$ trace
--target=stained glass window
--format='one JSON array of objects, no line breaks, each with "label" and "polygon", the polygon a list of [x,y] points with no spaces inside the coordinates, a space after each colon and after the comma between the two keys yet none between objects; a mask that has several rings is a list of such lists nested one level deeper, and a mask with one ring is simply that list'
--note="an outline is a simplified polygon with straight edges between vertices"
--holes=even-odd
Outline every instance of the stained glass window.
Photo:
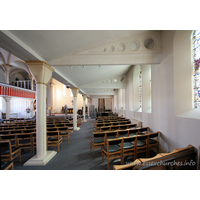
[{"label": "stained glass window", "polygon": [[139,104],[140,102],[139,106],[140,104],[140,108],[142,111],[142,72],[141,67],[140,65],[139,79]]},{"label": "stained glass window", "polygon": [[193,67],[194,83],[194,109],[200,109],[200,30],[195,30],[193,33]]}]

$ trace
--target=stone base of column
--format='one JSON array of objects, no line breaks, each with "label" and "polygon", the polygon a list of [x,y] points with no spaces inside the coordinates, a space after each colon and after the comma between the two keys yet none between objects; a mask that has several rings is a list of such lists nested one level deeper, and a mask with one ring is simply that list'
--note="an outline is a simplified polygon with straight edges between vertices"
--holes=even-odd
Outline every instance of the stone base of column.
[{"label": "stone base of column", "polygon": [[78,128],[74,128],[74,131],[79,131],[80,129],[80,127],[76,127]]},{"label": "stone base of column", "polygon": [[87,122],[87,120],[84,120],[84,122]]},{"label": "stone base of column", "polygon": [[47,151],[47,154],[44,156],[40,158],[37,158],[36,155],[34,156],[26,162],[25,161],[24,166],[44,166],[58,153],[55,151]]}]

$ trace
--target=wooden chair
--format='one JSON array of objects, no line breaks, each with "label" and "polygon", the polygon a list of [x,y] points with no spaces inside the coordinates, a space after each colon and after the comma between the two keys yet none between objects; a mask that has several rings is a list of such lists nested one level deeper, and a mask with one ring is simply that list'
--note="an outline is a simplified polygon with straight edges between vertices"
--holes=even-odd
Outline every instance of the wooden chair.
[{"label": "wooden chair", "polygon": [[128,124],[128,129],[135,129],[137,125],[138,124]]},{"label": "wooden chair", "polygon": [[130,137],[124,137],[123,140],[123,165],[124,163],[124,157],[131,155],[135,154],[134,155],[134,160],[135,160],[137,156],[136,156],[137,140],[137,136],[132,136]]},{"label": "wooden chair", "polygon": [[107,168],[109,171],[109,160],[119,158],[121,158],[121,165],[123,162],[123,139],[121,138],[117,138],[119,139],[111,139],[106,141],[106,146],[105,146],[101,148],[102,150],[102,163],[104,160],[104,156],[107,160]]},{"label": "wooden chair", "polygon": [[30,133],[20,133],[22,134],[17,134],[17,141],[18,147],[22,150],[26,149],[30,149],[30,153],[31,155],[33,150],[32,141],[32,137]]},{"label": "wooden chair", "polygon": [[111,122],[112,127],[113,126],[116,126],[120,123],[116,122]]},{"label": "wooden chair", "polygon": [[110,131],[108,130],[110,130],[110,126],[104,126],[100,128],[100,132]]},{"label": "wooden chair", "polygon": [[8,169],[14,170],[14,166],[13,162],[9,161],[1,163],[1,167],[0,165],[1,169],[2,170],[10,170]]},{"label": "wooden chair", "polygon": [[61,123],[57,123],[56,126],[57,127],[65,127],[65,124]]},{"label": "wooden chair", "polygon": [[146,158],[148,154],[148,135],[143,135],[145,136],[141,135],[138,135],[137,138],[137,142],[136,155],[135,159],[137,158],[137,154],[139,153],[146,152]]},{"label": "wooden chair", "polygon": [[51,128],[51,127],[55,127],[57,125],[53,124],[47,124],[46,127]]},{"label": "wooden chair", "polygon": [[138,134],[138,129],[129,129],[129,136],[139,135]]},{"label": "wooden chair", "polygon": [[[105,142],[109,139],[116,139],[118,134],[118,131],[115,130],[115,131],[109,131],[109,132],[105,132],[105,139],[104,138]],[[105,144],[106,144],[106,143]]]},{"label": "wooden chair", "polygon": [[119,130],[119,126],[110,126],[110,130],[112,131],[115,130]]},{"label": "wooden chair", "polygon": [[2,111],[2,119],[6,119],[6,113],[3,113]]},{"label": "wooden chair", "polygon": [[117,125],[119,126],[119,130],[124,130],[128,128],[128,125],[126,124],[119,124],[121,125]]},{"label": "wooden chair", "polygon": [[105,136],[105,134],[104,133],[100,133],[96,132],[97,133],[93,133],[93,138],[90,138],[90,152],[92,149],[93,155],[94,157],[94,149],[101,148],[103,146],[105,146],[105,140],[104,142]]},{"label": "wooden chair", "polygon": [[157,155],[159,152],[159,136],[160,132],[158,131],[154,133],[149,133],[148,136],[149,134],[148,147],[148,158],[149,156],[150,150],[155,149],[157,150]]},{"label": "wooden chair", "polygon": [[99,123],[95,124],[94,132],[95,131],[96,132],[100,131],[100,128],[104,126],[104,123]]},{"label": "wooden chair", "polygon": [[68,139],[68,144],[70,140],[70,134],[68,130],[68,127],[59,127],[57,128],[59,132],[60,137],[61,135],[62,137],[62,139]]},{"label": "wooden chair", "polygon": [[74,137],[74,127],[73,123],[71,123],[67,125],[68,129],[68,133],[71,134],[72,133]]},{"label": "wooden chair", "polygon": [[60,149],[60,145],[62,149],[62,138],[59,134],[59,131],[47,131],[47,149],[48,151],[48,147],[57,146],[58,148],[58,153]]},{"label": "wooden chair", "polygon": [[126,130],[119,130],[118,133],[117,137],[119,138],[123,137],[127,137],[128,136],[128,132],[130,131]]},{"label": "wooden chair", "polygon": [[0,135],[0,137],[2,141],[9,140],[11,144],[11,147],[14,148],[18,147],[17,141],[17,137],[16,134],[7,134],[3,135]]},{"label": "wooden chair", "polygon": [[58,131],[58,128],[56,127],[47,127],[47,129],[45,130],[50,131]]},{"label": "wooden chair", "polygon": [[21,129],[17,130],[12,130],[11,129],[10,134],[21,134],[23,130]]},{"label": "wooden chair", "polygon": [[26,126],[26,129],[36,129],[36,126]]},{"label": "wooden chair", "polygon": [[0,141],[0,145],[1,157],[1,161],[12,161],[17,157],[19,156],[19,162],[21,162],[21,149],[19,147],[15,148],[17,147],[12,147],[11,144],[10,140],[6,140],[4,141]]},{"label": "wooden chair", "polygon": [[111,126],[111,125],[110,121],[109,123],[104,123],[104,126]]},{"label": "wooden chair", "polygon": [[138,131],[138,135],[144,135],[148,133],[149,131],[149,127],[141,127],[143,128],[139,128]]}]

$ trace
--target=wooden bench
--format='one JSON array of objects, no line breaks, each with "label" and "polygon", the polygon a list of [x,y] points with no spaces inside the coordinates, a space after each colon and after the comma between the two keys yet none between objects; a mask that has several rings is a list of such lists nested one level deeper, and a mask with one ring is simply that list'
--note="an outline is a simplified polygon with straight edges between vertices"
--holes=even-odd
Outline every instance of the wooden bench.
[{"label": "wooden bench", "polygon": [[113,168],[115,170],[187,170],[185,169],[195,170],[197,166],[196,157],[196,153],[194,147],[195,146],[189,145],[187,147],[183,148],[177,148],[172,151],[173,152],[167,153],[160,153],[155,156],[151,158],[139,158],[137,159],[133,162],[129,164],[125,165],[114,165]]}]

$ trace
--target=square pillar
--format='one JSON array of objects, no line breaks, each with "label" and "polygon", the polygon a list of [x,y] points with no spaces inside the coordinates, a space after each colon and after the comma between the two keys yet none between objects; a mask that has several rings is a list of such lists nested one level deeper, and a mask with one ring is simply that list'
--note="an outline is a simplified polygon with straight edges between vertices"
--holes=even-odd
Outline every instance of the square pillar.
[{"label": "square pillar", "polygon": [[77,127],[77,97],[79,90],[79,88],[69,88],[72,90],[73,96],[73,119],[74,131],[76,131],[80,130],[80,127]]},{"label": "square pillar", "polygon": [[46,126],[46,89],[47,83],[50,79],[54,70],[53,68],[46,63],[42,61],[27,61],[26,63],[28,64],[31,71],[36,81],[36,100],[37,104],[36,115],[36,155],[30,159],[25,163],[24,162],[24,166],[43,166],[47,164],[56,154],[58,152],[54,151],[47,151],[47,147]]}]

